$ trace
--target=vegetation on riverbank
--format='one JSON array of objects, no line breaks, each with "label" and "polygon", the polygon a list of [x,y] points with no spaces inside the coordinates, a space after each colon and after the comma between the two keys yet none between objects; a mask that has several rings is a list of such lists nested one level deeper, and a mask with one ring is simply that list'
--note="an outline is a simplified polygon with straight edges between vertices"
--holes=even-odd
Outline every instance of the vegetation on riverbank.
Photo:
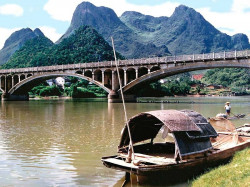
[{"label": "vegetation on riverbank", "polygon": [[188,75],[190,74],[184,74],[181,76],[175,76],[168,78],[164,80],[164,84],[159,81],[152,83],[145,83],[138,86],[130,90],[130,94],[134,94],[139,97],[160,97],[167,96],[182,95],[187,95],[190,93],[191,89],[191,85],[193,85],[199,82],[200,81],[192,81]]},{"label": "vegetation on riverbank", "polygon": [[202,80],[202,83],[207,84],[211,84],[220,85],[227,88],[230,88],[230,91],[236,93],[240,95],[246,95],[248,94],[246,90],[250,88],[250,74],[249,69],[243,68],[225,68],[221,69],[213,69],[206,72]]},{"label": "vegetation on riverbank", "polygon": [[192,182],[191,186],[194,187],[201,187],[199,186],[208,187],[229,186],[236,186],[245,187],[250,186],[250,148],[246,149],[235,154],[235,155],[230,163],[226,165],[216,168],[201,176]]},{"label": "vegetation on riverbank", "polygon": [[89,98],[102,97],[106,97],[107,93],[101,88],[95,85],[91,84],[90,85],[88,81],[83,80],[79,80],[75,78],[69,77],[71,78],[68,78],[70,82],[66,83],[64,88],[61,87],[56,85],[49,86],[46,82],[43,83],[38,86],[34,87],[29,93],[30,97],[43,97],[54,96],[63,97],[82,98]]},{"label": "vegetation on riverbank", "polygon": [[[203,82],[204,81],[191,80],[189,72],[185,74],[174,76],[164,79],[164,83],[159,81],[152,83],[146,83],[134,88],[130,90],[129,94],[134,94],[138,97],[157,97],[172,96],[201,95],[213,95],[226,96],[234,94],[232,93],[237,93],[237,95],[245,95],[250,94],[245,89],[241,91],[232,89],[225,87],[221,86],[218,88],[211,87],[207,87]],[[36,96],[40,97],[55,96],[59,96],[78,98],[106,97],[107,93],[101,88],[84,80],[79,79],[71,77],[67,77],[68,82],[65,85],[64,89],[61,88],[55,85],[49,87],[48,84],[43,84],[33,88],[29,94],[32,97]],[[242,80],[236,81],[243,84],[247,82]],[[244,87],[240,88],[243,89]]]},{"label": "vegetation on riverbank", "polygon": [[226,68],[224,69],[215,69],[207,71],[204,76],[200,81],[196,80],[192,80],[190,73],[186,73],[169,77],[164,79],[164,83],[155,82],[150,84],[146,83],[130,91],[141,97],[153,97],[172,96],[176,95],[180,96],[191,95],[214,95],[221,96],[238,95],[236,96],[245,95],[249,95],[250,82],[249,69]]}]

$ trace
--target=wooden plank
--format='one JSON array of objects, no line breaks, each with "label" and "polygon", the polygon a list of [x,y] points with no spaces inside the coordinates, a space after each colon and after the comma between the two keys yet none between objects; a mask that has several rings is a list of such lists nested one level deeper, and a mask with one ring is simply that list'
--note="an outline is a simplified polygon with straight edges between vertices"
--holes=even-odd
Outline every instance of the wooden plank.
[{"label": "wooden plank", "polygon": [[138,166],[136,166],[131,163],[127,163],[124,161],[119,159],[113,158],[109,158],[107,159],[103,159],[103,162],[109,162],[109,163],[124,167],[133,168],[134,169],[138,169]]},{"label": "wooden plank", "polygon": [[[164,165],[168,164],[172,164],[176,163],[174,158],[169,158],[157,156],[145,155],[146,154],[135,153],[134,156],[135,156],[135,160],[146,162],[159,165],[165,164]],[[128,156],[125,154],[120,154],[121,157],[125,158]]]}]

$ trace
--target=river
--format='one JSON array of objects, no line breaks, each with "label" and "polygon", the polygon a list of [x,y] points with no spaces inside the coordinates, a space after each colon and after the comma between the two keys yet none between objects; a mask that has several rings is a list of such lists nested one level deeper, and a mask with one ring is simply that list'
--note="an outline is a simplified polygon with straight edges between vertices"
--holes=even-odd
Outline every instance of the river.
[{"label": "river", "polygon": [[[121,129],[124,127],[124,116],[122,104],[113,104],[109,103],[104,99],[84,99],[82,100],[36,100],[16,102],[0,102],[1,107],[0,116],[0,182],[1,186],[119,186],[123,183],[124,172],[109,169],[103,166],[100,160],[101,156],[108,156],[116,153],[119,142]],[[161,98],[175,103],[126,103],[129,118],[136,114],[145,111],[165,109],[191,109],[199,112],[206,117],[212,117],[219,113],[224,112],[224,103],[230,100],[232,107],[232,112],[235,114],[241,113],[250,114],[250,96],[246,97],[211,97],[191,98],[187,97],[171,98]],[[239,125],[250,122],[250,117],[248,114],[246,118],[234,121],[235,125]]]}]

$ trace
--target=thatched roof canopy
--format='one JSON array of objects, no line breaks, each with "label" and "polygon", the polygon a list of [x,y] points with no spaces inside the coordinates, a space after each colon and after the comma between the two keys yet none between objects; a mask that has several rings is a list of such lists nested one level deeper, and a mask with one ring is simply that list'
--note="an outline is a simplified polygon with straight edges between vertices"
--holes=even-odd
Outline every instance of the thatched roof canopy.
[{"label": "thatched roof canopy", "polygon": [[[197,112],[190,110],[184,110],[180,111],[174,110],[158,110],[154,111],[144,112],[139,114],[129,119],[128,123],[131,131],[132,139],[133,143],[136,143],[155,138],[159,131],[163,126],[167,128],[168,132],[172,132],[175,137],[175,141],[179,149],[180,155],[187,155],[195,153],[204,151],[212,148],[211,143],[209,138],[218,136],[214,129],[202,115]],[[118,148],[121,149],[129,145],[129,141],[130,143],[127,127],[125,126],[122,134],[120,144]]]}]

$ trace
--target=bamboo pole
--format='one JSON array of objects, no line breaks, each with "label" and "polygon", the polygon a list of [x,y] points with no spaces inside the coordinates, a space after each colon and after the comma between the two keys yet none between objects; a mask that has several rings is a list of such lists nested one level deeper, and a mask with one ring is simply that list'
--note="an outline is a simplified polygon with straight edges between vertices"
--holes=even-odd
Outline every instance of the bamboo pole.
[{"label": "bamboo pole", "polygon": [[128,120],[127,116],[126,107],[125,103],[124,98],[122,87],[119,71],[118,66],[116,55],[115,48],[114,44],[113,37],[111,37],[112,44],[114,55],[116,68],[118,76],[119,83],[121,94],[123,106],[124,111],[125,123],[127,127],[130,141],[129,146],[128,153],[128,157],[126,161],[130,163],[131,163],[131,159],[133,156],[133,161],[134,159],[134,151],[132,139],[130,128],[128,124]]}]

